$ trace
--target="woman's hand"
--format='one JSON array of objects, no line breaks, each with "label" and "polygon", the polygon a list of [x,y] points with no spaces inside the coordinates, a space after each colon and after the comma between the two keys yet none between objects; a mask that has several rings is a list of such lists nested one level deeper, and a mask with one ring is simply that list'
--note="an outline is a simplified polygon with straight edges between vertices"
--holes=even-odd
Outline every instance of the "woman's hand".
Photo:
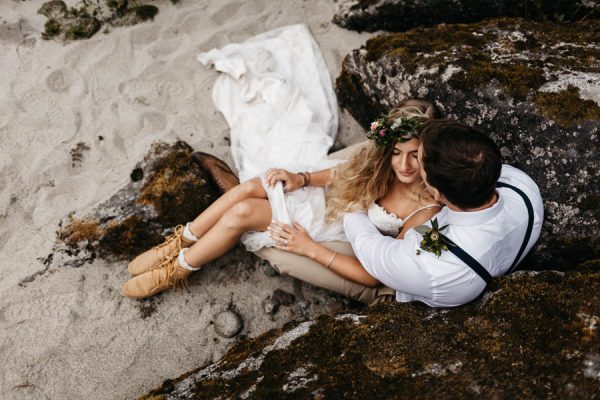
[{"label": "woman's hand", "polygon": [[271,237],[276,243],[275,247],[279,249],[288,251],[295,254],[308,256],[313,244],[315,243],[306,230],[301,225],[296,222],[291,226],[278,221],[272,221],[271,225],[267,228]]},{"label": "woman's hand", "polygon": [[265,178],[269,186],[272,187],[280,180],[283,184],[285,192],[290,192],[298,189],[302,187],[304,183],[304,178],[299,174],[292,173],[284,169],[269,169],[266,173]]}]

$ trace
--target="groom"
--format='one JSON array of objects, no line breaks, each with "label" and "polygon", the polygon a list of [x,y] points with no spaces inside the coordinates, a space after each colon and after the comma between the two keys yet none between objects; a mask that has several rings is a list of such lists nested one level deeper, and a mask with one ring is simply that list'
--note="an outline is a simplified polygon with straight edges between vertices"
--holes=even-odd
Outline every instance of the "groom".
[{"label": "groom", "polygon": [[539,237],[543,219],[543,204],[538,187],[525,173],[513,167],[501,164],[500,151],[490,138],[473,128],[452,120],[432,120],[421,131],[421,144],[418,154],[422,178],[435,200],[446,206],[428,224],[428,229],[410,230],[402,240],[381,235],[363,212],[345,214],[344,229],[357,257],[368,272],[385,285],[396,290],[396,300],[401,302],[420,301],[435,307],[457,306],[474,300],[485,288],[492,278],[512,271],[528,252]]}]

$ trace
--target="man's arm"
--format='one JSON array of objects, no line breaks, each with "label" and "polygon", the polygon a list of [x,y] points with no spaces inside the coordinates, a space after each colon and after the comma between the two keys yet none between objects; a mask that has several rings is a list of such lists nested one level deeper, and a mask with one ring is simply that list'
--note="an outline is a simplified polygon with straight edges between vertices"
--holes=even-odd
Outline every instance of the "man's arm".
[{"label": "man's arm", "polygon": [[369,220],[365,212],[345,213],[344,220],[344,229],[357,257],[367,272],[387,286],[399,291],[410,294],[430,298],[431,294],[430,276],[417,261],[415,251],[418,244],[413,237],[409,240],[401,240],[382,235]]}]

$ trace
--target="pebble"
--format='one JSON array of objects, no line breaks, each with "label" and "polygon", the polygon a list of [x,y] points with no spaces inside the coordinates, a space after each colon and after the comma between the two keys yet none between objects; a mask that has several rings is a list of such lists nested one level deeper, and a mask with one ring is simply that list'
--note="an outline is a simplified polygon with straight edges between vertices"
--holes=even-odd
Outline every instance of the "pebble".
[{"label": "pebble", "polygon": [[262,306],[263,306],[263,310],[267,315],[271,315],[276,313],[278,310],[280,305],[279,301],[275,300],[274,300],[269,297],[264,300]]},{"label": "pebble", "polygon": [[223,337],[227,338],[231,338],[237,335],[241,331],[243,324],[241,317],[236,313],[232,311],[228,310],[220,313],[215,317],[214,322],[214,328],[216,333]]}]

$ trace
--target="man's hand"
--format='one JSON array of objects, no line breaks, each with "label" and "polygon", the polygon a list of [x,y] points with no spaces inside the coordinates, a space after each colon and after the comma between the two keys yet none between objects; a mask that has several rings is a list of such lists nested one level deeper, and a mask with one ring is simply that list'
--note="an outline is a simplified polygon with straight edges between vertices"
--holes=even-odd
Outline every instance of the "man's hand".
[{"label": "man's hand", "polygon": [[265,178],[267,183],[270,187],[274,187],[277,182],[281,181],[284,187],[284,192],[290,192],[298,189],[302,187],[304,183],[304,178],[299,174],[292,173],[284,169],[269,169],[266,173]]},{"label": "man's hand", "polygon": [[271,225],[267,228],[271,237],[276,243],[275,247],[279,249],[291,252],[295,254],[309,256],[313,246],[315,243],[306,230],[301,225],[296,222],[291,226],[278,221],[272,221]]}]

